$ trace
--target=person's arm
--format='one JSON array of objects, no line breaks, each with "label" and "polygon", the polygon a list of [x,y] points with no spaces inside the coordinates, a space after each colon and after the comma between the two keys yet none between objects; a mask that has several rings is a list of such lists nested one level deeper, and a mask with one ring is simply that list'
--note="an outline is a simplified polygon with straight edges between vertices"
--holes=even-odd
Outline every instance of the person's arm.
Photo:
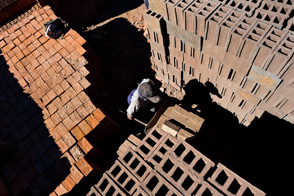
[{"label": "person's arm", "polygon": [[139,107],[140,107],[139,104],[139,99],[138,88],[134,93],[131,99],[131,102],[127,110],[127,115],[129,119],[132,119],[134,115],[135,112],[138,111]]}]

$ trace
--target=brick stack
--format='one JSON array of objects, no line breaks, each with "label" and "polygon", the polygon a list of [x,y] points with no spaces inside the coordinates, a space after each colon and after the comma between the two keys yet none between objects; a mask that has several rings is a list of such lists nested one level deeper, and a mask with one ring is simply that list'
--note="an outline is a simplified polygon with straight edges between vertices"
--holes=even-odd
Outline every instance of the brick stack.
[{"label": "brick stack", "polygon": [[101,122],[105,120],[109,123],[111,122],[91,101],[84,91],[90,84],[86,77],[90,73],[84,66],[89,62],[82,56],[86,51],[82,46],[86,41],[75,31],[71,29],[67,32],[64,38],[60,40],[48,39],[44,34],[42,24],[57,17],[49,6],[41,7],[35,6],[32,13],[26,17],[20,18],[7,30],[1,29],[0,34],[0,119],[0,140],[16,147],[16,152],[5,158],[1,158],[1,162],[7,183],[15,196],[23,192],[35,195],[62,195],[70,191],[85,177],[99,168],[86,160],[86,155],[91,151],[96,151],[85,137]]},{"label": "brick stack", "polygon": [[152,67],[156,72],[156,76],[171,95],[181,99],[184,94],[183,88],[191,79],[196,79],[202,83],[209,81],[214,84],[221,96],[211,95],[213,100],[236,115],[240,123],[248,126],[255,117],[260,117],[266,111],[293,124],[294,118],[293,80],[290,76],[293,70],[293,19],[290,18],[294,8],[290,1],[255,1],[233,0],[227,1],[197,0],[164,0],[160,1],[150,0],[150,8],[145,15],[145,20],[151,47],[151,51],[154,61]]},{"label": "brick stack", "polygon": [[265,193],[246,181],[242,178],[221,164],[217,165],[204,155],[183,140],[174,137],[155,126],[142,140],[135,139],[132,135],[128,138],[127,142],[120,147],[119,156],[111,166],[109,170],[105,172],[97,184],[92,187],[86,196],[103,195],[134,195],[138,196],[157,195],[175,195],[179,196],[192,195],[202,196],[207,195],[215,195],[242,196],[246,195],[265,196]]}]

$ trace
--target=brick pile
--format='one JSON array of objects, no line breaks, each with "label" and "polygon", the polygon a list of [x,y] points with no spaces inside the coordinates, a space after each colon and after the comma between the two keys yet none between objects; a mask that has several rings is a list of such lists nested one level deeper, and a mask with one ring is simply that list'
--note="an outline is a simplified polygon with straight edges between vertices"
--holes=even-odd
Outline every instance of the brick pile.
[{"label": "brick pile", "polygon": [[134,195],[138,196],[157,195],[175,195],[179,196],[194,195],[200,196],[209,195],[246,196],[244,195],[259,196],[265,196],[265,193],[248,182],[230,170],[220,163],[215,166],[215,163],[183,140],[172,136],[156,126],[141,140],[131,135],[120,148],[119,152],[119,156],[110,167],[110,169],[104,173],[98,183],[92,186],[87,196],[114,195]]},{"label": "brick pile", "polygon": [[293,124],[294,119],[293,77],[289,76],[293,74],[293,19],[291,19],[294,9],[294,5],[289,1],[251,1],[237,0],[223,1],[201,0],[150,0],[150,8],[144,16],[149,38],[154,62],[152,67],[156,72],[157,79],[161,81],[169,93],[180,99],[184,96],[183,88],[191,79],[196,79],[202,83],[211,82],[218,90],[221,96],[211,95],[214,101],[236,115],[240,123],[249,126],[255,117],[260,117],[266,111]]},{"label": "brick pile", "polygon": [[90,84],[86,77],[90,73],[85,67],[88,62],[83,56],[86,51],[82,46],[86,41],[75,31],[71,29],[67,32],[63,39],[57,40],[47,38],[44,34],[42,24],[57,17],[49,6],[42,7],[35,6],[32,13],[26,17],[20,18],[9,28],[0,31],[0,133],[0,140],[16,147],[16,152],[0,160],[4,173],[4,177],[14,196],[23,193],[30,193],[34,195],[62,195],[69,192],[83,179],[91,173],[98,170],[98,166],[86,160],[86,155],[95,149],[85,137],[101,122],[108,119],[92,102],[84,91]]}]

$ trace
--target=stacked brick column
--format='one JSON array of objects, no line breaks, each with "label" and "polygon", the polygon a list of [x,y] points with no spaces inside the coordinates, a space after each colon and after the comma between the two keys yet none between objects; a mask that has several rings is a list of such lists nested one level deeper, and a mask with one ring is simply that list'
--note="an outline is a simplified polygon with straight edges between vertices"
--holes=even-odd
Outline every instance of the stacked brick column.
[{"label": "stacked brick column", "polygon": [[132,146],[125,143],[121,146],[129,146],[122,152],[120,151],[119,156],[101,178],[98,183],[91,188],[88,195],[130,195],[140,196],[155,195],[172,195],[176,196],[189,195],[194,195],[201,196],[208,195],[219,196],[226,195],[230,196],[235,195],[252,195],[261,196],[266,194],[252,185],[221,164],[216,165],[211,160],[197,150],[181,139],[176,138],[165,132],[155,126],[151,130],[142,140],[135,139],[132,134],[127,141],[137,141]]},{"label": "stacked brick column", "polygon": [[[162,43],[167,56],[161,58],[168,60],[165,65],[163,61],[160,66],[166,68],[164,79],[161,75],[162,71],[158,69],[156,60],[152,67],[168,93],[180,99],[185,95],[183,88],[191,79],[196,79],[203,83],[207,81],[213,83],[222,97],[212,95],[213,100],[236,115],[240,123],[248,126],[255,117],[260,117],[266,111],[294,124],[293,114],[294,110],[293,104],[294,100],[289,92],[293,93],[288,76],[292,73],[293,38],[292,40],[293,20],[289,18],[294,11],[294,7],[290,1],[244,1],[240,0],[220,1],[205,0],[177,1],[168,0],[157,2],[157,6],[165,7],[165,13],[155,7],[155,3],[150,4],[150,13],[161,11],[163,28],[167,30],[162,39],[170,41]],[[148,31],[152,32],[155,27],[153,24],[158,18],[146,17],[146,24]],[[159,46],[155,47],[151,44],[152,53],[156,54]],[[282,108],[288,106],[287,112]]]},{"label": "stacked brick column", "polygon": [[99,151],[93,147],[85,137],[89,133],[98,126],[101,121],[109,120],[92,102],[84,91],[90,84],[86,77],[90,72],[84,67],[88,62],[83,56],[86,51],[82,46],[86,41],[75,31],[71,28],[62,39],[54,40],[45,36],[42,24],[57,17],[49,6],[41,7],[35,6],[27,17],[20,18],[8,29],[1,29],[0,34],[1,60],[1,77],[0,136],[0,140],[16,146],[17,152],[7,160],[2,162],[5,175],[14,195],[26,190],[31,191],[33,195],[57,195],[61,195],[71,191],[82,179],[100,168],[96,165],[88,162],[87,153],[94,152],[99,155]]}]

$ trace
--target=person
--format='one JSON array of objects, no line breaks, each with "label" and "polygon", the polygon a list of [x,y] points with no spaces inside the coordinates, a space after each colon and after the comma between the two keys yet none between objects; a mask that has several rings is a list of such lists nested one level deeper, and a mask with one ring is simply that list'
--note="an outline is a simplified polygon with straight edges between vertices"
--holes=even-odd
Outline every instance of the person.
[{"label": "person", "polygon": [[142,109],[146,109],[152,103],[158,104],[161,100],[160,92],[155,88],[154,83],[151,79],[147,78],[148,79],[143,79],[136,89],[132,90],[129,95],[127,99],[129,105],[127,109],[127,115],[128,119],[132,120],[136,112],[138,112],[140,108]]},{"label": "person", "polygon": [[68,26],[68,24],[63,22],[60,18],[56,18],[56,19],[50,21],[43,24],[43,29],[45,33],[46,36],[53,39],[62,39],[65,33],[66,29]]}]

